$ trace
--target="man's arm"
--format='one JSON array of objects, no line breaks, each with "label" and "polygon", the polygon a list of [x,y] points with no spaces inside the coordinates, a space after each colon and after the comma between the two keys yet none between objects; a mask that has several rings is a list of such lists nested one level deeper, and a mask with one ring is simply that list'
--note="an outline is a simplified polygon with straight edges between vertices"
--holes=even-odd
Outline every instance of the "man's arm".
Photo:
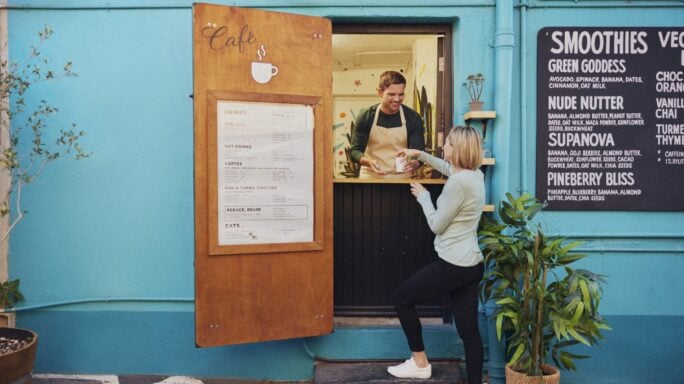
[{"label": "man's arm", "polygon": [[[407,143],[409,149],[416,149],[420,151],[424,151],[425,149],[424,128],[423,121],[419,114],[411,109],[413,118],[407,119],[407,136],[408,134]],[[413,160],[408,164],[411,166],[411,170],[414,171],[419,168],[423,164],[417,160]]]},{"label": "man's arm", "polygon": [[408,149],[417,149],[421,151],[425,151],[425,144],[424,133],[425,131],[422,119],[418,113],[414,111],[411,119],[407,119]]},{"label": "man's arm", "polygon": [[370,113],[370,108],[362,111],[357,117],[354,123],[354,129],[351,140],[350,155],[352,160],[363,165],[368,165],[361,162],[363,156],[367,145],[371,126],[368,122],[368,117]]}]

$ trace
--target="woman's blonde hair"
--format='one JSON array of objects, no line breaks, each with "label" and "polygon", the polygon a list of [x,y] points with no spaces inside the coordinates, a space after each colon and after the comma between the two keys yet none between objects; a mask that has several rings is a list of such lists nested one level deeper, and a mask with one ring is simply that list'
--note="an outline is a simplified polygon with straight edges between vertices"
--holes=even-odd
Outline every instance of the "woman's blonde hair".
[{"label": "woman's blonde hair", "polygon": [[453,148],[452,152],[451,163],[454,165],[464,169],[476,170],[481,166],[482,160],[482,144],[480,136],[477,130],[469,126],[454,126],[451,130],[446,139]]}]

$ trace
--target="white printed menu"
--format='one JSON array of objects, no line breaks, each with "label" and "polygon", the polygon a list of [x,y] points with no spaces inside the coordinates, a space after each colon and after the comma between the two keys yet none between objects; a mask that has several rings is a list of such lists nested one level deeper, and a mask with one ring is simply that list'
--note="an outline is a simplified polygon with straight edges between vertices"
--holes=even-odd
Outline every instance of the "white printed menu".
[{"label": "white printed menu", "polygon": [[233,101],[218,101],[217,106],[218,234],[219,245],[229,245],[313,242],[313,134],[314,122],[313,107],[308,105]]}]

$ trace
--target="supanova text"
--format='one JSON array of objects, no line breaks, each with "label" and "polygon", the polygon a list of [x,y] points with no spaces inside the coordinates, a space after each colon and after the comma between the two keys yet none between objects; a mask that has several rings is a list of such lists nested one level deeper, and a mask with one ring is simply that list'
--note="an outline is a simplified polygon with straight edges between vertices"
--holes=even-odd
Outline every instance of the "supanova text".
[{"label": "supanova text", "polygon": [[[550,33],[553,44],[549,51],[554,54],[591,54],[595,55],[606,54],[645,54],[648,50],[648,31],[642,30],[597,30],[591,31],[573,30],[569,31],[554,31]],[[661,48],[684,48],[684,31],[678,30],[665,31],[661,30],[657,32]]]},{"label": "supanova text", "polygon": [[589,133],[583,132],[579,133],[569,132],[552,132],[548,135],[549,139],[547,144],[551,147],[594,147],[615,146],[615,142],[612,133]]}]

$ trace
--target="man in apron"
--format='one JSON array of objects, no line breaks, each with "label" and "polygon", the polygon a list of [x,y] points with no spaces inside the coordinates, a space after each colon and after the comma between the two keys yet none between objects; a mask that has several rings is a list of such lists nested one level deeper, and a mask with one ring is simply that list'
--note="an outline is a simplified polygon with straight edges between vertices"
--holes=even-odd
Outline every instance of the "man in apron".
[{"label": "man in apron", "polygon": [[401,73],[394,71],[386,71],[380,76],[378,92],[382,102],[363,111],[357,118],[351,144],[351,158],[361,165],[359,178],[409,178],[421,165],[419,161],[413,160],[406,162],[403,169],[397,169],[395,162],[395,154],[401,149],[407,148],[421,150],[425,149],[423,120],[417,112],[403,105],[406,80]]}]

